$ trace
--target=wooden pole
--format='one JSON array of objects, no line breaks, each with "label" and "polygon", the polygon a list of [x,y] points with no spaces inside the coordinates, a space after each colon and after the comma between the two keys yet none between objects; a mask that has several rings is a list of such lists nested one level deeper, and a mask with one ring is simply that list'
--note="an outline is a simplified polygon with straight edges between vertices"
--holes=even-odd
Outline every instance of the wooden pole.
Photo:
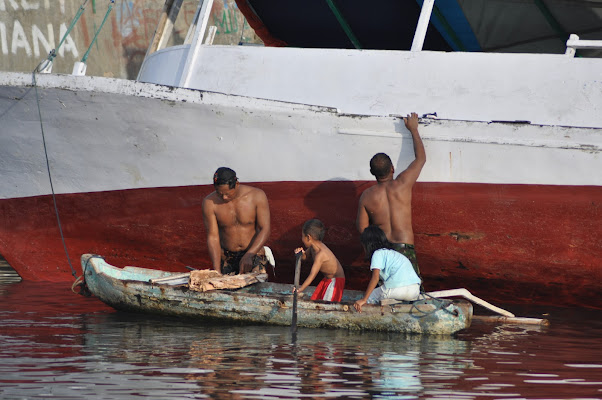
[{"label": "wooden pole", "polygon": [[295,269],[294,283],[293,304],[291,330],[292,335],[293,333],[293,342],[296,338],[297,326],[297,305],[298,293],[297,291],[299,287],[301,260],[303,253],[299,252],[296,256]]},{"label": "wooden pole", "polygon": [[166,0],[158,23],[152,39],[148,49],[147,50],[146,56],[150,55],[158,49],[159,43],[163,34],[168,23],[168,19],[171,8],[173,4],[174,0]]}]

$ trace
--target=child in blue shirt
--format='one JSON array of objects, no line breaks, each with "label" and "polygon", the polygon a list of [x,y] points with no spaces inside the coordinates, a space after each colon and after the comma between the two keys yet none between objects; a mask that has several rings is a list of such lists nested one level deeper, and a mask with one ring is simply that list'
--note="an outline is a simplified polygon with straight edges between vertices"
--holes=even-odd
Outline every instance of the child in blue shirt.
[{"label": "child in blue shirt", "polygon": [[[366,259],[370,259],[370,267],[372,274],[363,298],[355,302],[354,306],[359,313],[364,304],[378,304],[383,299],[393,299],[409,301],[416,300],[420,293],[420,287],[421,281],[408,258],[393,249],[393,244],[389,242],[381,228],[375,225],[369,225],[362,233],[360,239],[366,253]],[[376,287],[379,281],[383,282],[381,286]]]}]

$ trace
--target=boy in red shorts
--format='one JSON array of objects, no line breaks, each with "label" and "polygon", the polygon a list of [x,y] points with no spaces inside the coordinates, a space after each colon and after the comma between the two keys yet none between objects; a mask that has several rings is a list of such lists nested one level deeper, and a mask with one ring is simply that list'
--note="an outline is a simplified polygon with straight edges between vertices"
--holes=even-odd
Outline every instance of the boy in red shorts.
[{"label": "boy in red shorts", "polygon": [[320,271],[324,276],[311,297],[311,300],[323,300],[335,302],[341,301],[345,283],[345,275],[342,266],[336,257],[332,252],[322,241],[325,234],[325,228],[322,222],[317,219],[312,219],[305,222],[302,229],[302,241],[307,250],[305,250],[301,247],[295,250],[295,254],[302,252],[302,260],[307,259],[308,253],[313,259],[313,265],[309,275],[303,284],[299,287],[298,292],[300,293],[311,284]]}]

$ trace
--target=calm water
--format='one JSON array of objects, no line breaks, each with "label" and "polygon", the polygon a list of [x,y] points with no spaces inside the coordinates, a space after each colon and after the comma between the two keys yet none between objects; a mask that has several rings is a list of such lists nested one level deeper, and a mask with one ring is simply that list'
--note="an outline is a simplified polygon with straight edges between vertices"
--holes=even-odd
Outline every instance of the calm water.
[{"label": "calm water", "polygon": [[284,327],[236,326],[164,319],[116,312],[94,299],[73,294],[68,286],[25,282],[0,285],[0,399],[120,399],[143,398],[170,399],[278,399],[323,398],[466,399],[602,399],[602,312],[564,309],[506,307],[518,315],[536,317],[549,312],[550,327],[476,325],[453,338],[411,337],[392,334],[300,329],[296,343],[292,345],[289,329]]}]

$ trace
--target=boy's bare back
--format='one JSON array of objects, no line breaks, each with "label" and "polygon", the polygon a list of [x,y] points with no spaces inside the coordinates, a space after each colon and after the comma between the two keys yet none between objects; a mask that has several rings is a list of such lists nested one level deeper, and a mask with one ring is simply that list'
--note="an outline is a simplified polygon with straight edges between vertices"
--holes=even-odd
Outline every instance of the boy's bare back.
[{"label": "boy's bare back", "polygon": [[343,269],[340,263],[332,251],[322,242],[315,243],[316,248],[312,247],[312,256],[314,260],[314,266],[319,264],[319,272],[323,274],[326,279],[339,278],[343,278],[345,277]]}]

